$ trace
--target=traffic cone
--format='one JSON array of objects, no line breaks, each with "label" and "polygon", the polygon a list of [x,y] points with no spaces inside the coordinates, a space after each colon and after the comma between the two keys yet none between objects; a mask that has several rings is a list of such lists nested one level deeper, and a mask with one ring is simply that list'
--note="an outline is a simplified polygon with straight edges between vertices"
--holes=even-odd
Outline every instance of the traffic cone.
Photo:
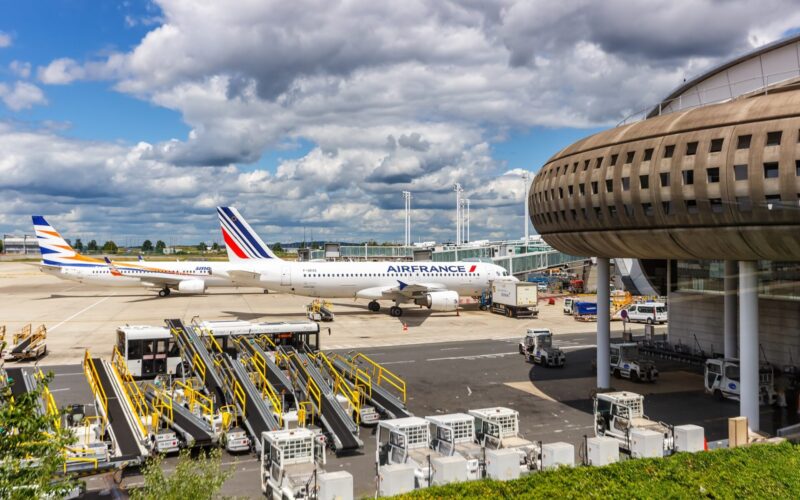
[{"label": "traffic cone", "polygon": [[406,323],[402,323],[403,325],[403,331],[406,332],[408,331],[408,327]]},{"label": "traffic cone", "polygon": [[708,451],[709,450],[708,446],[708,442],[705,436],[704,437],[704,451]]}]

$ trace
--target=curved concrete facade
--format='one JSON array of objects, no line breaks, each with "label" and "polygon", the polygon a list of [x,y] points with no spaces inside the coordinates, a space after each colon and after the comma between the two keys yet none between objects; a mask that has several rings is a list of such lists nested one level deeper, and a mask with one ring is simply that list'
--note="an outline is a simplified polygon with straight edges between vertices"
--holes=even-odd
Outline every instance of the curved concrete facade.
[{"label": "curved concrete facade", "polygon": [[551,158],[534,179],[528,201],[533,225],[550,245],[572,255],[664,259],[800,260],[800,82],[793,80],[770,89],[768,94],[744,96],[732,101],[663,115],[602,132],[574,143]]}]

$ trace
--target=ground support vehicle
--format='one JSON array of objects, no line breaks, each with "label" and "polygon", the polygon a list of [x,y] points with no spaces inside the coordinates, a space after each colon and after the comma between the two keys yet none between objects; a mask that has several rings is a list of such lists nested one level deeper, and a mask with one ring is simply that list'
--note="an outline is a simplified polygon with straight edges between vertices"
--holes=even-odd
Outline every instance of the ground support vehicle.
[{"label": "ground support vehicle", "polygon": [[525,355],[527,361],[537,363],[547,367],[553,366],[560,367],[564,366],[566,357],[564,352],[559,348],[552,345],[552,333],[549,329],[543,328],[529,328],[519,344],[519,349],[520,353]]},{"label": "ground support vehicle", "polygon": [[[712,358],[706,360],[704,371],[704,386],[707,393],[715,395],[719,399],[726,398],[739,401],[741,388],[739,366],[739,359]],[[774,375],[772,366],[763,362],[759,368],[759,399],[761,405],[773,405],[777,399],[774,387]]]},{"label": "ground support vehicle", "polygon": [[262,492],[269,498],[277,500],[288,499],[304,499],[317,498],[317,480],[325,461],[324,443],[320,435],[307,428],[295,428],[297,429],[263,432],[261,438],[260,475]]},{"label": "ground support vehicle", "polygon": [[41,325],[34,331],[29,323],[21,330],[12,336],[12,342],[10,347],[4,355],[4,359],[11,361],[30,360],[38,359],[46,354],[47,350],[46,343],[47,331],[45,325]]},{"label": "ground support vehicle", "polygon": [[384,420],[378,423],[376,434],[376,463],[378,471],[383,466],[399,464],[408,464],[414,467],[415,488],[424,488],[430,486],[433,473],[431,466],[431,459],[439,457],[448,456],[430,448],[430,436],[429,421],[419,417],[406,417],[404,418]]},{"label": "ground support vehicle", "polygon": [[574,305],[579,299],[572,297],[565,297],[562,310],[564,314],[569,315],[573,315],[574,311],[573,309]]},{"label": "ground support vehicle", "polygon": [[573,310],[573,316],[575,320],[580,321],[587,321],[585,322],[597,321],[597,305],[595,302],[577,301],[572,304]]},{"label": "ground support vehicle", "polygon": [[319,299],[314,299],[311,303],[307,305],[307,316],[310,320],[319,322],[320,321],[334,321],[334,314],[332,311],[332,304],[328,301],[323,301]]},{"label": "ground support vehicle", "polygon": [[505,315],[509,317],[524,318],[534,318],[538,316],[538,289],[536,284],[527,282],[499,280],[491,283],[491,304],[490,308],[492,312]]},{"label": "ground support vehicle", "polygon": [[643,303],[633,304],[627,307],[624,317],[630,322],[639,322],[649,324],[665,324],[668,320],[668,316],[666,304],[662,302],[647,302]]},{"label": "ground support vehicle", "polygon": [[635,382],[643,381],[650,382],[655,382],[658,377],[658,371],[653,363],[649,361],[645,361],[640,359],[638,344],[634,343],[610,344],[610,365],[611,373],[617,378],[627,378]]},{"label": "ground support vehicle", "polygon": [[467,468],[467,480],[473,480],[483,478],[482,466],[483,458],[483,447],[477,443],[475,436],[475,417],[464,413],[455,413],[443,415],[429,416],[424,418],[431,424],[432,436],[431,448],[444,456],[460,456],[466,460]]},{"label": "ground support vehicle", "polygon": [[503,407],[492,407],[488,408],[467,411],[469,415],[475,418],[475,425],[476,439],[483,447],[493,449],[513,449],[519,453],[519,466],[522,474],[540,469],[541,457],[541,447],[539,443],[528,441],[519,434],[519,413],[515,410]]},{"label": "ground support vehicle", "polygon": [[619,442],[620,450],[630,454],[631,448],[631,431],[635,429],[645,429],[663,434],[663,451],[665,455],[671,453],[673,449],[673,430],[671,426],[662,422],[651,420],[644,413],[644,397],[638,394],[625,391],[598,393],[594,398],[595,437],[600,437],[604,436],[614,438]]}]

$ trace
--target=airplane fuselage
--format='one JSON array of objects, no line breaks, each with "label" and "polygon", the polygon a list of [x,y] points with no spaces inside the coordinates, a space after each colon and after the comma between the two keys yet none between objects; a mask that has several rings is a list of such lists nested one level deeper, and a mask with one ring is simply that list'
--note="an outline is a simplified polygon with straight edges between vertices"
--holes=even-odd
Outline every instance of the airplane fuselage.
[{"label": "airplane fuselage", "polygon": [[374,299],[386,298],[380,292],[393,287],[401,287],[408,284],[426,284],[439,289],[455,291],[461,296],[478,296],[489,287],[491,281],[508,275],[503,268],[493,264],[478,262],[308,262],[266,261],[238,265],[260,274],[260,284],[266,289],[313,297],[336,298],[356,297]]},{"label": "airplane fuselage", "polygon": [[101,286],[126,287],[148,287],[148,278],[153,280],[152,288],[162,288],[159,281],[167,279],[183,281],[188,280],[199,280],[204,282],[206,287],[241,286],[228,276],[227,272],[231,264],[227,262],[188,262],[153,262],[139,263],[115,262],[113,267],[104,263],[54,266],[45,264],[41,265],[41,270],[46,273],[62,279]]}]

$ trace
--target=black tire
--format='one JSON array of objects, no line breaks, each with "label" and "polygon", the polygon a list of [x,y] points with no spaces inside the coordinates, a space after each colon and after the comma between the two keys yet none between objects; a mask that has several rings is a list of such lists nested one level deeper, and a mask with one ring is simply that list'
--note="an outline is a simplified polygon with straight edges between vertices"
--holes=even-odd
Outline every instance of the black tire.
[{"label": "black tire", "polygon": [[381,307],[379,303],[376,301],[371,301],[368,305],[368,309],[373,312],[379,312]]},{"label": "black tire", "polygon": [[713,394],[716,400],[717,399],[719,401],[724,401],[724,396],[721,391],[722,390],[716,389]]},{"label": "black tire", "polygon": [[621,373],[619,369],[615,369],[613,373],[613,376],[618,379],[621,379]]},{"label": "black tire", "polygon": [[633,371],[633,369],[630,373],[630,377],[633,382],[640,382],[640,377],[637,371]]},{"label": "black tire", "polygon": [[524,350],[522,346],[518,346],[519,354],[524,354]]},{"label": "black tire", "polygon": [[653,320],[650,318],[649,318],[646,320],[646,324],[651,325],[653,324]]},{"label": "black tire", "polygon": [[165,297],[168,295],[167,291],[169,290],[167,289],[161,289],[160,291],[159,289],[158,296],[161,297]]}]

